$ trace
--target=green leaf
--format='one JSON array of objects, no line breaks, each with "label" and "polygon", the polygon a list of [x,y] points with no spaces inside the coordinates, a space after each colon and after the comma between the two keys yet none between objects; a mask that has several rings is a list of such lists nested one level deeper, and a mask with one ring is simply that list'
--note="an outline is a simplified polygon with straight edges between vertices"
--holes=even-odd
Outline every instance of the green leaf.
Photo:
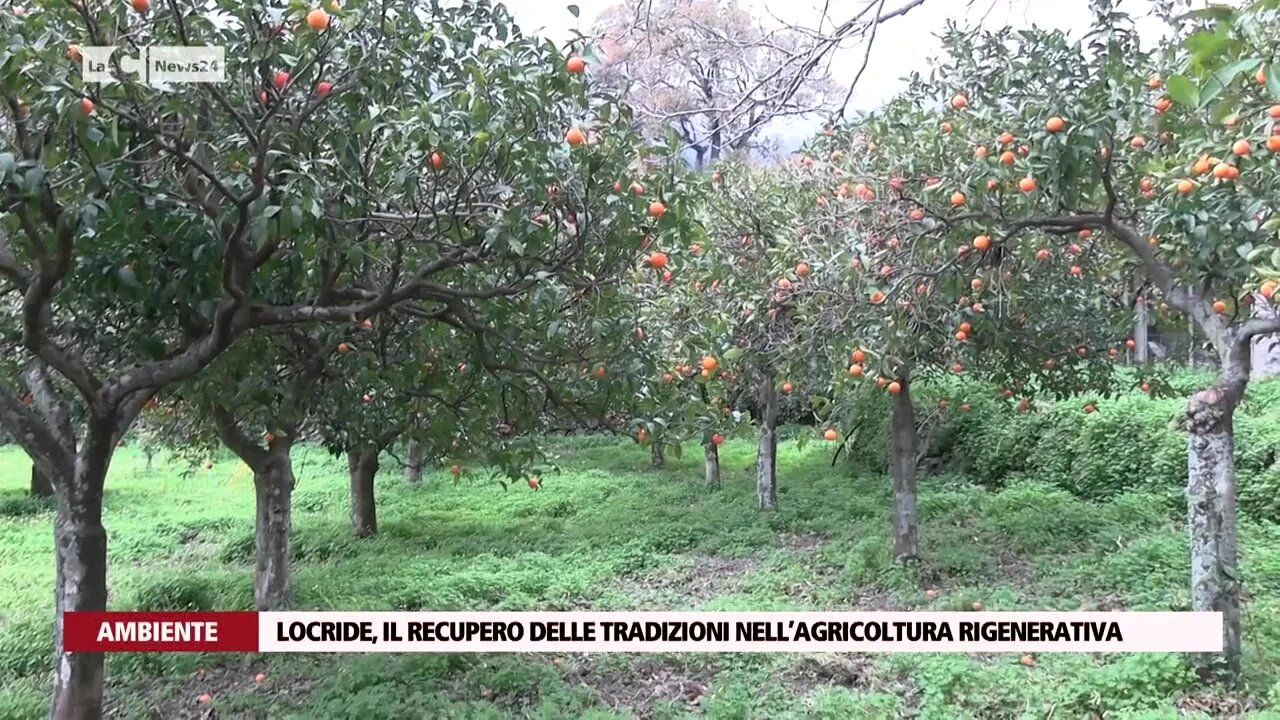
[{"label": "green leaf", "polygon": [[1275,72],[1274,68],[1268,68],[1264,70],[1267,81],[1267,91],[1273,99],[1280,99],[1280,73]]},{"label": "green leaf", "polygon": [[1169,96],[1172,100],[1180,104],[1188,106],[1195,107],[1199,105],[1199,92],[1189,79],[1181,75],[1175,75],[1168,78],[1167,85]]},{"label": "green leaf", "polygon": [[5,152],[0,154],[0,178],[7,178],[14,168],[16,163],[15,157],[13,153]]},{"label": "green leaf", "polygon": [[578,5],[574,4],[567,5],[567,11],[575,17],[575,18],[579,18],[580,11]]},{"label": "green leaf", "polygon": [[743,356],[744,352],[741,348],[735,347],[725,352],[724,355],[725,360],[732,362],[738,360]]},{"label": "green leaf", "polygon": [[270,218],[277,214],[282,208],[282,206],[269,206],[264,209],[263,218]]}]

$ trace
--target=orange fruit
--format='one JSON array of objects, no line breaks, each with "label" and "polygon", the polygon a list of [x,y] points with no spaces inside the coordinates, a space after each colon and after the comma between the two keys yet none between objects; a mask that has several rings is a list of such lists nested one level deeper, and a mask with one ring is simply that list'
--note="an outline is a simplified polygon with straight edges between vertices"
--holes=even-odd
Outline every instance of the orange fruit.
[{"label": "orange fruit", "polygon": [[797,264],[795,268],[795,272],[797,276],[802,277],[807,277],[810,273],[810,268],[807,263],[802,263]]},{"label": "orange fruit", "polygon": [[330,18],[327,12],[321,8],[315,8],[308,12],[306,16],[306,23],[309,28],[317,32],[322,31],[327,28],[330,22]]},{"label": "orange fruit", "polygon": [[1144,137],[1140,135],[1133,137],[1130,144],[1133,148],[1137,149],[1141,149],[1145,147],[1146,141]]},{"label": "orange fruit", "polygon": [[586,61],[583,57],[577,56],[571,56],[566,62],[566,70],[572,74],[580,74],[584,72],[586,67]]},{"label": "orange fruit", "polygon": [[789,382],[784,382],[781,387],[781,391],[785,394],[790,394],[794,388],[793,384]]},{"label": "orange fruit", "polygon": [[1273,297],[1277,288],[1277,282],[1274,280],[1267,280],[1262,283],[1259,289],[1260,294],[1265,298],[1269,300]]},{"label": "orange fruit", "polygon": [[439,152],[433,152],[430,158],[430,162],[433,169],[438,170],[442,169],[445,165],[445,157]]},{"label": "orange fruit", "polygon": [[1090,403],[1086,405],[1085,404],[1084,409],[1085,413],[1090,414],[1096,411],[1096,406],[1092,403]]},{"label": "orange fruit", "polygon": [[830,441],[834,441],[838,439],[839,435],[837,431],[833,428],[829,428],[824,432],[823,436],[825,440]]},{"label": "orange fruit", "polygon": [[337,345],[338,352],[343,353],[349,352],[350,348],[349,343],[342,342]]},{"label": "orange fruit", "polygon": [[1082,275],[1082,269],[1079,265],[1074,265],[1070,267],[1070,273],[1073,275],[1078,276]]},{"label": "orange fruit", "polygon": [[1232,152],[1241,157],[1249,155],[1252,149],[1251,144],[1248,139],[1240,139],[1235,142],[1232,147]]},{"label": "orange fruit", "polygon": [[660,217],[666,213],[666,206],[660,201],[655,200],[649,205],[648,212],[649,215],[655,217]]},{"label": "orange fruit", "polygon": [[1030,655],[1025,655],[1020,659],[1020,663],[1024,666],[1034,666],[1035,662],[1034,658]]},{"label": "orange fruit", "polygon": [[1148,88],[1155,90],[1163,87],[1163,81],[1161,77],[1157,76],[1152,76],[1148,79],[1147,84]]},{"label": "orange fruit", "polygon": [[1154,181],[1148,177],[1143,177],[1140,182],[1140,189],[1145,192],[1153,189]]},{"label": "orange fruit", "polygon": [[970,283],[972,290],[978,290],[982,288],[984,284],[982,278],[973,278]]},{"label": "orange fruit", "polygon": [[848,373],[854,377],[862,377],[864,373],[862,366],[858,364],[855,364],[850,366]]},{"label": "orange fruit", "polygon": [[1018,184],[1020,190],[1025,193],[1034,192],[1037,188],[1037,183],[1032,177],[1023,177]]},{"label": "orange fruit", "polygon": [[993,178],[992,179],[988,179],[987,186],[988,191],[994,191],[998,186],[998,181]]},{"label": "orange fruit", "polygon": [[203,693],[197,697],[197,702],[200,704],[209,704],[212,700],[212,696],[207,693]]},{"label": "orange fruit", "polygon": [[941,132],[945,134],[952,132],[953,128],[952,124],[949,122],[943,122],[940,127]]},{"label": "orange fruit", "polygon": [[1048,259],[1051,255],[1050,251],[1046,248],[1042,248],[1037,251],[1035,256],[1037,260],[1043,261]]},{"label": "orange fruit", "polygon": [[1177,184],[1177,190],[1179,193],[1186,194],[1191,193],[1195,188],[1195,184],[1191,181],[1187,179],[1182,179]]},{"label": "orange fruit", "polygon": [[955,333],[955,339],[959,342],[963,342],[967,339],[968,335],[963,331],[959,331]]},{"label": "orange fruit", "polygon": [[566,132],[565,139],[570,145],[578,146],[586,142],[586,138],[585,133],[580,129],[575,127]]},{"label": "orange fruit", "polygon": [[144,14],[148,12],[150,8],[150,0],[131,0],[130,4],[137,13]]},{"label": "orange fruit", "polygon": [[1010,133],[1006,131],[1001,134],[998,138],[998,143],[1003,146],[1011,144],[1015,141],[1015,137]]},{"label": "orange fruit", "polygon": [[983,159],[987,157],[988,153],[988,148],[985,146],[979,146],[974,150],[975,157],[979,159]]},{"label": "orange fruit", "polygon": [[895,395],[900,393],[902,389],[900,383],[895,381],[888,383],[887,388],[888,392]]},{"label": "orange fruit", "polygon": [[719,433],[712,434],[711,440],[713,444],[717,446],[722,445],[725,439],[723,435]]},{"label": "orange fruit", "polygon": [[83,56],[80,47],[76,44],[69,44],[67,51],[67,57],[74,62],[81,63],[83,59]]},{"label": "orange fruit", "polygon": [[1268,116],[1273,119],[1280,119],[1280,104],[1269,106],[1268,112]]},{"label": "orange fruit", "polygon": [[1264,67],[1260,67],[1255,74],[1255,79],[1258,84],[1263,85],[1267,84],[1267,75]]},{"label": "orange fruit", "polygon": [[956,94],[951,100],[952,107],[956,109],[964,109],[968,105],[967,97],[962,94]]},{"label": "orange fruit", "polygon": [[605,366],[599,366],[594,372],[595,377],[600,378],[604,378],[607,372]]},{"label": "orange fruit", "polygon": [[1166,97],[1167,98],[1162,98],[1155,103],[1155,110],[1159,113],[1164,113],[1171,107],[1172,103],[1170,99]]},{"label": "orange fruit", "polygon": [[[953,372],[959,374],[963,372],[965,368],[963,364],[959,362],[955,362],[952,367]],[[942,408],[945,409],[945,404],[942,404]],[[945,403],[945,401],[942,402]]]},{"label": "orange fruit", "polygon": [[1151,388],[1150,384],[1145,382],[1140,386],[1141,391],[1145,393],[1149,393]]},{"label": "orange fruit", "polygon": [[1050,117],[1046,124],[1046,130],[1052,133],[1056,133],[1062,131],[1065,127],[1066,124],[1064,119],[1058,116]]},{"label": "orange fruit", "polygon": [[924,218],[925,214],[923,210],[919,208],[916,208],[911,211],[909,215],[910,219],[918,221]]},{"label": "orange fruit", "polygon": [[1223,120],[1223,125],[1226,127],[1234,127],[1239,124],[1239,119],[1237,115],[1232,115]]},{"label": "orange fruit", "polygon": [[668,258],[666,254],[662,252],[655,252],[648,257],[647,261],[650,266],[656,269],[662,269],[668,264]]},{"label": "orange fruit", "polygon": [[974,238],[973,244],[974,248],[980,251],[985,251],[990,247],[991,243],[990,237],[986,235],[980,235]]},{"label": "orange fruit", "polygon": [[95,105],[91,99],[84,97],[80,102],[80,108],[83,114],[90,115],[94,113]]},{"label": "orange fruit", "polygon": [[966,200],[964,193],[956,191],[958,192],[953,193],[950,199],[951,205],[954,207],[958,207],[965,204]]},{"label": "orange fruit", "polygon": [[777,287],[783,290],[787,290],[791,288],[791,283],[789,279],[784,277],[785,278],[780,278],[777,282]]},{"label": "orange fruit", "polygon": [[852,353],[852,361],[855,363],[861,363],[865,362],[866,356],[865,352],[862,349],[856,350]]},{"label": "orange fruit", "polygon": [[1266,147],[1269,152],[1280,152],[1280,135],[1273,134],[1268,137],[1266,141]]},{"label": "orange fruit", "polygon": [[882,292],[877,290],[870,295],[869,300],[872,304],[880,304],[884,302],[885,298],[885,294]]},{"label": "orange fruit", "polygon": [[710,371],[714,371],[718,366],[718,360],[713,356],[707,356],[702,359],[701,364],[702,369]]},{"label": "orange fruit", "polygon": [[1222,300],[1218,300],[1213,303],[1212,307],[1215,313],[1220,314],[1224,314],[1227,312],[1228,308],[1227,304]]},{"label": "orange fruit", "polygon": [[999,159],[1000,162],[1005,165],[1013,165],[1016,160],[1016,155],[1011,151],[1004,151],[1001,155]]},{"label": "orange fruit", "polygon": [[970,333],[972,330],[971,324],[967,322],[962,322],[958,327],[958,331],[965,333]]}]

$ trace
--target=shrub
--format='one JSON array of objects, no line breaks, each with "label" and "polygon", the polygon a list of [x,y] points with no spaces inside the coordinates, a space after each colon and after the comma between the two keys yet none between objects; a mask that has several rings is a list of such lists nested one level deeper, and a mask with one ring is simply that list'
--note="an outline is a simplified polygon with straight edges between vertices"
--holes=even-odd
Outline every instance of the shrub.
[{"label": "shrub", "polygon": [[[1142,492],[1170,510],[1182,507],[1186,477],[1187,439],[1184,428],[1185,397],[1153,398],[1136,390],[1110,399],[1079,396],[1057,401],[1038,401],[1034,412],[1020,413],[992,387],[953,379],[920,384],[916,393],[920,408],[932,410],[942,398],[950,402],[944,425],[931,433],[930,452],[944,468],[970,476],[976,483],[999,489],[1030,476],[1086,499],[1107,499],[1129,492]],[[1244,515],[1257,520],[1280,521],[1280,399],[1280,378],[1252,383],[1235,421],[1239,505]],[[868,442],[875,431],[862,431],[849,447],[857,455],[850,461],[884,469],[883,443]],[[868,403],[857,420],[859,426],[886,434],[887,412],[882,403]],[[1206,386],[1206,377],[1198,373],[1174,373],[1170,385],[1188,393]],[[1086,401],[1096,403],[1098,411],[1089,415],[1081,410]],[[962,402],[972,406],[968,414],[957,411]]]}]

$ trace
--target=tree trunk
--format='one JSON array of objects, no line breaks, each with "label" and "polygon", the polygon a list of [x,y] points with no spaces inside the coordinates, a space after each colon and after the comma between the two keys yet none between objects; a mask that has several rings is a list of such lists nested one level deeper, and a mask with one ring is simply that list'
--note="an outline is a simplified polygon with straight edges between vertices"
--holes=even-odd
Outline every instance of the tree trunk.
[{"label": "tree trunk", "polygon": [[721,486],[720,465],[718,453],[718,447],[712,442],[708,441],[704,446],[705,464],[705,479],[708,486],[717,488]]},{"label": "tree trunk", "polygon": [[76,460],[69,483],[65,478],[58,496],[54,527],[56,579],[55,584],[55,681],[50,716],[53,720],[85,720],[101,718],[103,713],[104,655],[100,653],[68,653],[63,650],[63,614],[70,611],[105,611],[107,606],[107,535],[102,523],[102,493],[113,447],[113,424],[110,420],[90,419],[84,446]]},{"label": "tree trunk", "polygon": [[777,431],[776,427],[779,405],[772,372],[767,372],[760,381],[759,391],[760,425],[759,446],[757,458],[757,490],[758,508],[762,511],[772,511],[777,509],[776,459],[777,443]]},{"label": "tree trunk", "polygon": [[1135,304],[1135,320],[1134,337],[1135,343],[1134,362],[1138,364],[1146,364],[1149,360],[1149,339],[1148,334],[1149,322],[1147,305],[1144,299],[1140,297]]},{"label": "tree trunk", "polygon": [[656,441],[651,444],[651,462],[653,467],[657,468],[661,468],[665,467],[665,459],[663,443]]},{"label": "tree trunk", "polygon": [[423,447],[418,441],[411,441],[408,446],[407,453],[407,460],[405,470],[405,480],[409,483],[415,485],[421,484],[425,465]]},{"label": "tree trunk", "polygon": [[918,556],[917,537],[916,443],[916,428],[909,380],[904,371],[898,381],[902,389],[893,399],[890,428],[891,435],[890,464],[893,481],[894,506],[893,511],[893,552],[895,560],[911,559]]},{"label": "tree trunk", "polygon": [[265,462],[253,469],[256,498],[256,533],[255,608],[260,611],[286,609],[293,601],[293,592],[290,566],[291,494],[295,482],[289,452],[291,443],[277,438],[268,452]]},{"label": "tree trunk", "polygon": [[30,487],[29,492],[32,497],[43,498],[53,497],[54,492],[53,485],[49,478],[43,473],[42,473],[34,462],[31,470]]},{"label": "tree trunk", "polygon": [[1198,663],[1204,676],[1216,675],[1224,662],[1228,680],[1239,677],[1241,652],[1240,601],[1236,545],[1236,480],[1235,476],[1233,415],[1236,402],[1243,393],[1244,382],[1238,383],[1238,393],[1221,380],[1217,385],[1193,395],[1188,404],[1189,453],[1188,458],[1188,516],[1191,550],[1191,589],[1192,611],[1223,612],[1223,655],[1202,657]]},{"label": "tree trunk", "polygon": [[348,452],[351,499],[351,521],[356,537],[369,537],[377,533],[376,508],[374,486],[375,478],[379,468],[378,450],[367,448],[361,450]]}]

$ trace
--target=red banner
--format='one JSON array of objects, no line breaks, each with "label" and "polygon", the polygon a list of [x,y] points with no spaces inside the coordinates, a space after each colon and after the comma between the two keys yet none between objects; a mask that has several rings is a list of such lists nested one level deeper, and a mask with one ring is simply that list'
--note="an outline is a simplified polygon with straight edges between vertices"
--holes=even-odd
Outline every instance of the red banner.
[{"label": "red banner", "polygon": [[66,650],[73,652],[254,652],[258,651],[259,629],[258,612],[67,612],[64,617],[64,642]]}]

